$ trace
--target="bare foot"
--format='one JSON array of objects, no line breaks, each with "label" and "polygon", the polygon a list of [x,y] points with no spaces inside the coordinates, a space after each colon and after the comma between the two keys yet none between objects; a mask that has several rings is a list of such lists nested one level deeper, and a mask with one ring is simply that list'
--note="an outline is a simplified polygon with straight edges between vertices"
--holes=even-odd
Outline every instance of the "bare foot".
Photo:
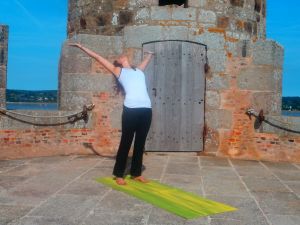
[{"label": "bare foot", "polygon": [[138,181],[143,183],[147,183],[150,181],[148,180],[142,176],[136,176],[138,177],[133,177],[133,180]]},{"label": "bare foot", "polygon": [[127,184],[123,178],[116,178],[116,183],[119,185],[126,185]]}]

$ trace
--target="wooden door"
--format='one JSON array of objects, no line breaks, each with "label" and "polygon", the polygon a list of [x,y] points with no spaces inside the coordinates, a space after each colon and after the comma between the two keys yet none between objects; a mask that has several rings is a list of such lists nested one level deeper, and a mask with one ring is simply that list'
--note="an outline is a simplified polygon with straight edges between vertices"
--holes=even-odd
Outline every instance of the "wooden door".
[{"label": "wooden door", "polygon": [[204,67],[206,60],[206,50],[205,46],[195,43],[182,41],[160,41],[143,44],[143,51],[151,51],[155,52],[155,57],[148,66],[145,71],[148,91],[151,99],[153,112],[152,123],[148,136],[146,144],[146,151],[203,151],[203,145],[204,109],[204,96],[205,84]]}]

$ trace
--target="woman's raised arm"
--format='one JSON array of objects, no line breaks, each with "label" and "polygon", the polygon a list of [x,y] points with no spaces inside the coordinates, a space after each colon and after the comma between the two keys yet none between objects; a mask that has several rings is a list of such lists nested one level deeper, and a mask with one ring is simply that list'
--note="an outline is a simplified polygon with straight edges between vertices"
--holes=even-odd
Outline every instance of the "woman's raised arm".
[{"label": "woman's raised arm", "polygon": [[119,77],[121,70],[121,68],[119,67],[114,66],[113,64],[103,57],[102,56],[87,48],[82,46],[81,44],[75,43],[70,43],[67,45],[77,47],[84,51],[86,53],[90,56],[96,60],[105,67],[108,71],[112,73],[116,76]]},{"label": "woman's raised arm", "polygon": [[149,51],[144,52],[148,54],[140,64],[140,65],[137,66],[137,68],[138,68],[143,71],[144,71],[147,66],[151,60],[153,55],[154,55],[154,53]]}]

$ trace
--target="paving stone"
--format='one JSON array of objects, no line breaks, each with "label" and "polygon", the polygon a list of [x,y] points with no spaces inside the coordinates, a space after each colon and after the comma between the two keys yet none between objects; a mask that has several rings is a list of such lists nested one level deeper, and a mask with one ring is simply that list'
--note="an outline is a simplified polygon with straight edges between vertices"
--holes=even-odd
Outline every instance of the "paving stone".
[{"label": "paving stone", "polygon": [[243,184],[238,180],[233,181],[222,178],[216,179],[211,179],[207,177],[203,177],[204,192],[208,195],[215,195],[232,196],[245,197],[249,197],[249,194]]},{"label": "paving stone", "polygon": [[113,190],[107,194],[96,207],[94,210],[95,215],[98,216],[98,214],[115,212],[116,214],[123,213],[133,213],[138,212],[141,214],[147,213],[151,207],[152,206],[145,202],[134,197],[128,195],[122,192],[118,192],[118,191]]},{"label": "paving stone", "polygon": [[156,225],[160,224],[167,225],[184,225],[186,221],[186,220],[182,218],[170,213],[166,211],[164,211],[154,207],[151,211],[148,222],[148,225]]},{"label": "paving stone", "polygon": [[162,183],[182,189],[186,191],[191,191],[198,194],[203,194],[202,191],[202,181],[200,176],[188,175],[181,175],[167,174],[163,177],[162,182]]},{"label": "paving stone", "polygon": [[263,167],[264,166],[258,165],[257,167],[253,166],[251,166],[235,167],[235,168],[239,175],[243,177],[247,177],[264,178],[264,177],[269,178],[274,177],[274,175],[268,170]]},{"label": "paving stone", "polygon": [[290,192],[279,180],[274,177],[275,178],[259,178],[247,177],[243,177],[243,180],[247,186],[250,191],[261,192]]},{"label": "paving stone", "polygon": [[262,167],[262,166],[259,161],[249,160],[242,160],[230,159],[230,160],[232,163],[234,167],[242,167],[247,166],[247,167],[251,166],[256,167]]},{"label": "paving stone", "polygon": [[78,223],[72,221],[66,218],[54,218],[40,217],[26,216],[20,220],[9,224],[10,225],[78,225]]},{"label": "paving stone", "polygon": [[130,225],[145,224],[146,219],[147,221],[148,215],[144,215],[139,212],[126,212],[128,213],[121,212],[123,213],[117,212],[119,213],[109,212],[111,213],[105,212],[107,213],[102,213],[92,214],[87,217],[82,224],[83,225]]},{"label": "paving stone", "polygon": [[247,221],[243,220],[227,219],[212,219],[210,223],[210,225],[254,225],[252,224],[259,225],[269,225],[265,218],[261,217],[257,219],[250,219]]},{"label": "paving stone", "polygon": [[143,176],[147,177],[148,179],[159,180],[160,180],[164,170],[164,167],[162,166],[160,167],[153,167],[149,168],[147,167],[143,172]]},{"label": "paving stone", "polygon": [[284,170],[277,171],[279,170],[275,170],[273,171],[276,176],[283,181],[300,181],[300,170],[297,171],[289,170],[286,171]]},{"label": "paving stone", "polygon": [[298,194],[299,199],[300,197],[300,181],[284,181],[284,184],[288,186],[297,196]]},{"label": "paving stone", "polygon": [[50,156],[48,157],[38,157],[30,159],[29,163],[31,164],[35,164],[35,163],[39,164],[48,165],[48,164],[50,165],[55,164],[55,165],[71,160],[73,156]]},{"label": "paving stone", "polygon": [[82,179],[81,180],[77,180],[74,182],[63,188],[58,194],[71,194],[76,195],[95,196],[101,196],[105,194],[109,189],[93,179],[94,180],[90,180]]},{"label": "paving stone", "polygon": [[207,157],[201,156],[200,159],[200,165],[203,166],[209,166],[226,167],[230,167],[231,165],[229,163],[228,159],[226,158]]},{"label": "paving stone", "polygon": [[294,193],[280,192],[253,192],[253,194],[264,212],[267,214],[292,215],[300,215],[300,200]]},{"label": "paving stone", "polygon": [[22,217],[28,213],[32,208],[33,207],[25,206],[5,205],[1,205],[0,203],[0,224],[3,225],[8,224],[8,223],[18,219]]},{"label": "paving stone", "polygon": [[112,176],[112,168],[104,168],[98,167],[96,168],[95,168],[89,171],[83,175],[82,175],[80,179],[83,180],[95,180],[97,178],[101,177]]},{"label": "paving stone", "polygon": [[299,172],[299,169],[291,163],[281,162],[261,162],[271,170],[281,170],[279,171],[285,170],[289,170],[287,171],[294,170],[298,170]]},{"label": "paving stone", "polygon": [[30,178],[31,177],[17,176],[11,176],[1,175],[0,173],[0,187],[7,190],[16,186],[23,183],[24,182]]},{"label": "paving stone", "polygon": [[252,198],[237,197],[219,196],[214,196],[208,195],[207,198],[230,205],[238,209],[236,211],[219,214],[213,215],[211,216],[213,224],[223,224],[222,222],[227,225],[232,224],[230,223],[231,221],[233,225],[240,223],[236,223],[232,221],[241,221],[241,223],[239,224],[246,225],[253,225],[255,224],[266,225],[268,224],[265,218],[255,202]]},{"label": "paving stone", "polygon": [[195,175],[199,174],[200,170],[201,169],[197,166],[198,167],[193,166],[193,164],[187,163],[169,163],[167,167],[166,172],[168,174],[188,175]]},{"label": "paving stone", "polygon": [[70,220],[73,222],[77,222],[78,225],[81,222],[83,218],[87,216],[91,209],[95,206],[99,199],[94,197],[89,196],[67,195],[56,195],[48,200],[40,206],[32,211],[28,216],[41,216],[49,218],[62,218]]},{"label": "paving stone", "polygon": [[201,173],[200,171],[201,176],[206,178],[207,179],[223,179],[235,181],[240,181],[239,178],[233,169],[229,167],[219,167],[207,166],[203,166],[205,167],[201,167]]},{"label": "paving stone", "polygon": [[293,216],[281,215],[267,215],[267,216],[272,223],[272,225],[295,225],[300,224],[300,216],[295,216],[297,215]]},{"label": "paving stone", "polygon": [[15,167],[22,165],[25,163],[25,160],[0,160],[0,172],[3,172]]},{"label": "paving stone", "polygon": [[176,156],[170,156],[169,161],[169,163],[188,163],[195,164],[195,166],[197,166],[199,162],[199,160],[197,156],[189,156],[191,157],[183,156],[180,157]]}]

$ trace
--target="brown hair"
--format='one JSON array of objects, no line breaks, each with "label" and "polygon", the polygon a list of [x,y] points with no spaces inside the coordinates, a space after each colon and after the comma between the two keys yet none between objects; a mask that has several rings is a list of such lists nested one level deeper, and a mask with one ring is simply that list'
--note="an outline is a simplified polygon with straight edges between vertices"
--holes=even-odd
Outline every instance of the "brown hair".
[{"label": "brown hair", "polygon": [[[115,83],[114,88],[115,93],[118,95],[120,94],[124,96],[125,94],[124,88],[123,87],[116,76],[116,75],[113,74],[114,79]],[[113,62],[114,66],[122,68],[122,65],[120,64],[116,61]]]}]

